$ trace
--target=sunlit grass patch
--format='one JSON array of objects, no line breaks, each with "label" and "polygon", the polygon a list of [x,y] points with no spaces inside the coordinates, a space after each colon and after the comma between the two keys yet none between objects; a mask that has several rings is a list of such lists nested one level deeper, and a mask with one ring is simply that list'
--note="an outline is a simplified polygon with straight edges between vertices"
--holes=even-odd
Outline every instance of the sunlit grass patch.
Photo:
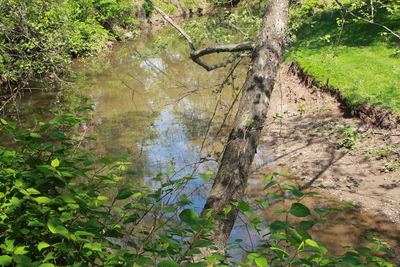
[{"label": "sunlit grass patch", "polygon": [[[286,59],[297,61],[306,72],[313,75],[319,81],[329,85],[342,92],[348,104],[352,106],[366,102],[382,107],[400,115],[400,59],[399,40],[391,37],[380,27],[366,23],[354,22],[344,25],[343,30],[337,24],[338,13],[328,12],[308,22],[297,34],[297,39]],[[381,16],[381,20],[394,29],[400,29],[400,22],[399,17],[387,17]]]}]

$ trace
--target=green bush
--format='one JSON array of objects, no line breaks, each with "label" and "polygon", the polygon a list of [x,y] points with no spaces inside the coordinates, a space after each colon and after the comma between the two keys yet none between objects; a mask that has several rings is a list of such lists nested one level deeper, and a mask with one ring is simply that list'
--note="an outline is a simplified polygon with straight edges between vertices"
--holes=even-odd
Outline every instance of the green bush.
[{"label": "green bush", "polygon": [[136,22],[133,12],[133,2],[129,0],[41,0],[28,1],[3,0],[0,5],[0,84],[9,85],[27,81],[36,78],[41,78],[49,73],[57,74],[63,71],[62,64],[70,62],[70,57],[92,55],[106,46],[109,40],[114,40],[117,34],[116,27],[128,27]]}]

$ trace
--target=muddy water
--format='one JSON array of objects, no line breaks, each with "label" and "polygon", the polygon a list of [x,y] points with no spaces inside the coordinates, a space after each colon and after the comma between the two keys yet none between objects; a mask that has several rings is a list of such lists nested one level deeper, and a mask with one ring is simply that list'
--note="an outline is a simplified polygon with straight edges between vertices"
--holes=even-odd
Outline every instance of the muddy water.
[{"label": "muddy water", "polygon": [[[73,66],[74,82],[66,85],[68,94],[62,96],[64,101],[79,102],[75,99],[86,99],[93,103],[95,113],[91,122],[85,129],[96,136],[95,148],[99,156],[127,154],[134,164],[133,169],[143,177],[148,177],[171,170],[180,170],[180,175],[193,171],[189,165],[200,160],[200,154],[209,160],[208,164],[203,164],[203,168],[215,169],[214,152],[219,152],[206,141],[202,147],[204,136],[212,138],[224,117],[236,92],[229,86],[225,87],[220,95],[216,92],[224,79],[227,70],[208,72],[194,64],[187,58],[188,53],[185,43],[178,41],[157,54],[151,48],[151,36],[149,40],[121,43],[97,57],[79,60]],[[41,112],[51,107],[57,107],[57,94],[36,91],[31,94],[26,94],[19,105]],[[215,141],[220,152],[223,147]],[[242,84],[239,77],[237,83]]]},{"label": "muddy water", "polygon": [[[151,46],[152,39],[150,38],[139,42],[129,42],[118,44],[110,50],[95,58],[82,59],[73,65],[74,81],[58,94],[36,91],[25,95],[20,101],[20,105],[39,113],[52,107],[57,107],[60,102],[75,104],[85,98],[92,102],[95,110],[92,122],[81,129],[83,134],[96,135],[97,141],[92,144],[99,156],[126,154],[133,163],[132,170],[138,173],[138,179],[145,180],[162,172],[172,171],[178,175],[190,174],[194,171],[202,172],[207,170],[216,171],[216,160],[223,147],[223,135],[215,136],[232,101],[245,73],[245,65],[240,68],[241,77],[237,77],[234,85],[225,86],[220,96],[216,91],[226,75],[227,69],[207,72],[193,63],[187,58],[188,52],[184,43],[177,41],[159,53],[155,53]],[[358,246],[363,244],[362,237],[368,232],[381,232],[382,238],[391,240],[393,246],[398,246],[399,230],[384,219],[347,210],[340,215],[331,217],[330,226],[318,229],[314,233],[316,238],[340,253],[342,245]],[[258,234],[247,229],[243,221],[239,220],[231,239],[241,238],[246,241],[248,247],[259,238]],[[201,188],[194,195],[195,207],[200,210],[204,203],[208,186],[198,183],[190,186],[190,190]],[[274,160],[265,147],[261,147],[255,159],[255,165],[263,165]],[[249,195],[255,194],[252,187],[263,188],[255,176],[250,182]],[[309,205],[322,207],[327,200],[323,199],[310,200]],[[269,220],[277,219],[275,213],[262,214]],[[201,157],[205,161],[201,164],[195,164]],[[203,143],[205,136],[208,141]],[[212,61],[218,59],[208,58]]]}]

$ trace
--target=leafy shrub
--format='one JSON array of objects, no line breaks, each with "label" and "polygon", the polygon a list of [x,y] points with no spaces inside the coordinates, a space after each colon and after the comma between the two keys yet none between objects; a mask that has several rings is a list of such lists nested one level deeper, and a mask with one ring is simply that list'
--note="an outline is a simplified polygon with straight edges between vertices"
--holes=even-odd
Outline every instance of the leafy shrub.
[{"label": "leafy shrub", "polygon": [[[0,147],[0,265],[35,266],[116,266],[125,266],[153,264],[155,256],[159,262],[169,263],[168,258],[179,258],[187,261],[193,253],[191,245],[191,236],[196,236],[198,247],[211,243],[202,239],[203,233],[207,233],[212,225],[211,221],[199,218],[193,210],[183,208],[192,202],[183,194],[172,204],[161,200],[171,195],[171,191],[178,189],[194,178],[186,177],[172,181],[166,180],[160,175],[153,179],[154,183],[161,183],[160,188],[152,190],[144,185],[126,181],[121,176],[128,177],[134,174],[126,168],[130,164],[122,158],[118,159],[110,157],[97,159],[90,153],[80,148],[83,141],[78,135],[70,134],[80,124],[87,121],[87,117],[69,113],[65,113],[43,123],[40,117],[36,116],[37,122],[31,129],[18,129],[14,123],[1,120],[2,126],[1,132],[4,139],[13,142],[12,146]],[[177,214],[177,207],[180,207],[179,219],[186,225],[180,227],[175,218],[165,214]]]},{"label": "leafy shrub", "polygon": [[59,73],[63,71],[61,64],[70,62],[71,56],[84,56],[93,54],[106,46],[107,41],[115,39],[116,30],[114,30],[116,26],[127,27],[135,22],[133,11],[133,2],[129,0],[40,0],[28,1],[5,0],[0,2],[0,85],[10,85],[36,78],[40,78],[49,73]]}]

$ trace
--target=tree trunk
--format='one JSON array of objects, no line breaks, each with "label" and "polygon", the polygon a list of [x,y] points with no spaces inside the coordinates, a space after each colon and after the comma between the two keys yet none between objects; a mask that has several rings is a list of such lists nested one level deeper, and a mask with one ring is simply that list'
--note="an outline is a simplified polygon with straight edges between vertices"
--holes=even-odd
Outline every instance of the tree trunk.
[{"label": "tree trunk", "polygon": [[[240,103],[227,144],[209,197],[206,203],[203,211],[203,215],[210,209],[214,210],[214,214],[223,214],[221,210],[232,202],[239,201],[242,199],[247,185],[248,173],[258,146],[260,134],[266,118],[270,97],[275,84],[275,79],[280,66],[284,49],[283,44],[288,18],[289,0],[269,0],[267,3],[267,9],[263,19],[262,27],[259,34],[254,50],[244,86]],[[213,240],[215,244],[220,250],[224,249],[229,237],[237,216],[238,210],[232,209],[225,219],[217,219],[216,224],[216,230],[213,234]]]}]

